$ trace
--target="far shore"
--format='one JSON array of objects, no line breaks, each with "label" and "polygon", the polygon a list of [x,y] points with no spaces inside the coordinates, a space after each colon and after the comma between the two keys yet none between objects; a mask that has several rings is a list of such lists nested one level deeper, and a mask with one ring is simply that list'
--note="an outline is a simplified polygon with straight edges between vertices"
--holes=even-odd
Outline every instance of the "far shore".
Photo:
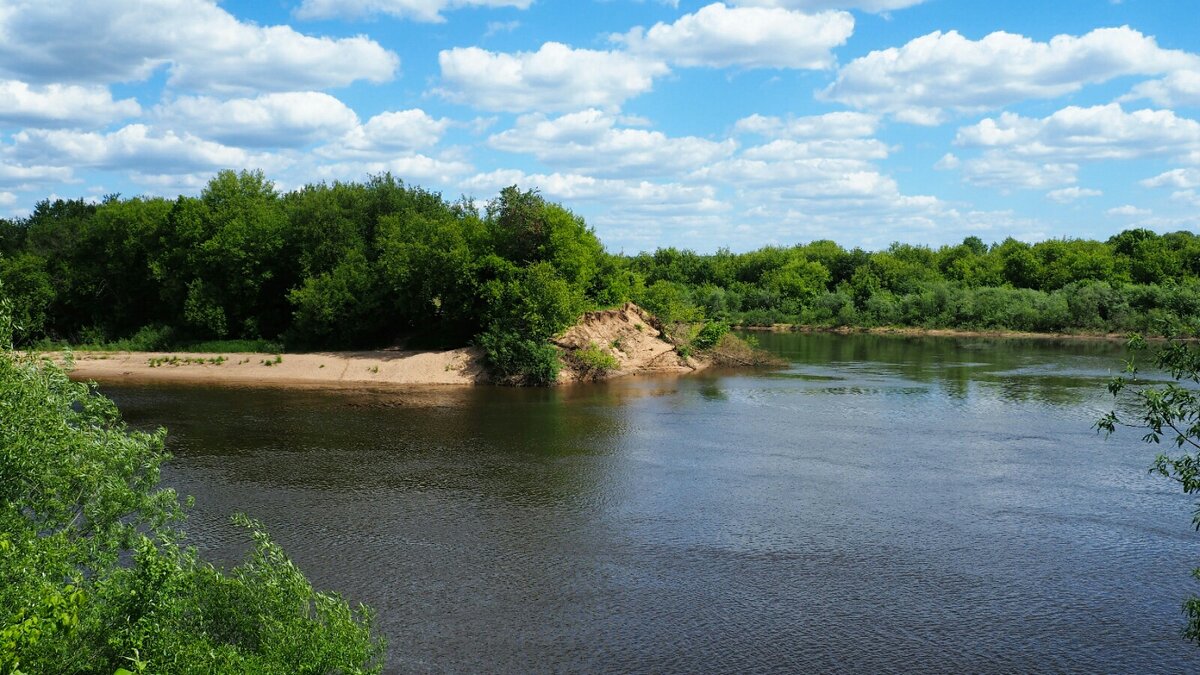
[{"label": "far shore", "polygon": [[[90,351],[70,351],[73,360],[72,379],[93,380],[102,383],[127,382],[168,382],[287,386],[294,385],[429,385],[466,386],[486,381],[481,356],[476,349],[462,348],[453,350],[428,352],[383,350],[367,351],[269,354],[261,353],[120,352]],[[60,364],[64,363],[67,352],[54,352],[43,355]]]},{"label": "far shore", "polygon": [[[867,334],[909,336],[1022,339],[1110,341],[1125,342],[1131,337],[1126,333],[1069,333],[1055,332],[1051,333],[1002,330],[971,330],[947,328],[932,328],[897,326],[863,327],[843,326],[834,327],[798,324],[775,324],[770,326],[734,326],[735,330],[755,332],[781,332],[824,333],[845,335],[852,334]],[[1151,341],[1164,338],[1147,336]]]}]

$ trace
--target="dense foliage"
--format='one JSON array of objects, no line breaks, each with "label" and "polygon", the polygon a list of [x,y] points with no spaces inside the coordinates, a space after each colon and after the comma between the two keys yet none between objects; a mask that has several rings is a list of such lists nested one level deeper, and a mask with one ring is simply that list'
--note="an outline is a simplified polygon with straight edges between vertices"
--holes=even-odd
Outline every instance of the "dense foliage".
[{"label": "dense foliage", "polygon": [[669,320],[693,320],[699,316],[745,325],[792,323],[825,326],[867,326],[896,325],[934,328],[1001,329],[1041,332],[1072,331],[1158,331],[1164,321],[1193,323],[1200,320],[1200,238],[1186,231],[1160,235],[1147,230],[1128,230],[1102,242],[1083,240],[1050,240],[1031,245],[1011,239],[990,246],[971,236],[960,245],[935,248],[896,244],[882,251],[847,250],[828,240],[791,247],[770,247],[742,254],[722,250],[707,256],[668,248],[631,258],[628,265],[645,284],[642,302]]},{"label": "dense foliage", "polygon": [[72,382],[61,369],[2,347],[12,323],[0,305],[0,632],[0,673],[346,673],[379,672],[382,643],[370,635],[370,615],[365,608],[351,609],[341,597],[317,592],[257,524],[242,517],[237,522],[250,531],[254,545],[247,561],[227,572],[217,569],[182,544],[175,528],[183,514],[174,491],[158,487],[159,469],[165,458],[162,434],[128,430],[113,404],[86,385]]},{"label": "dense foliage", "polygon": [[[1132,357],[1126,364],[1125,373],[1109,383],[1109,391],[1129,405],[1125,411],[1112,411],[1096,423],[1098,428],[1111,435],[1122,425],[1144,430],[1143,440],[1157,445],[1165,440],[1176,448],[1178,455],[1159,454],[1151,468],[1154,473],[1178,482],[1186,495],[1200,492],[1200,388],[1200,350],[1195,343],[1173,338],[1166,345],[1153,350],[1151,361],[1154,369],[1170,376],[1171,381],[1161,384],[1139,378],[1139,364]],[[1185,601],[1183,608],[1188,620],[1184,633],[1189,640],[1200,644],[1200,598],[1194,595]],[[1134,354],[1150,349],[1147,342],[1138,335],[1129,342]],[[1200,531],[1200,504],[1193,515],[1193,525]],[[1200,581],[1200,567],[1192,571],[1193,577]]]},{"label": "dense foliage", "polygon": [[80,344],[120,341],[125,348],[177,348],[217,340],[281,343],[290,348],[379,346],[400,343],[429,347],[480,344],[495,372],[506,380],[533,382],[552,380],[559,361],[545,340],[586,310],[633,300],[658,314],[665,323],[711,321],[733,324],[891,325],[1044,331],[1152,331],[1161,320],[1196,321],[1200,313],[1200,238],[1186,232],[1159,235],[1144,229],[1123,232],[1106,241],[1052,240],[1031,245],[1011,239],[989,246],[976,237],[938,248],[896,244],[883,251],[848,250],[828,240],[737,254],[724,250],[708,255],[668,248],[632,256],[610,255],[580,218],[534,193],[508,187],[482,209],[466,199],[455,202],[384,175],[362,183],[320,184],[281,194],[260,172],[218,173],[198,197],[42,201],[28,217],[0,223],[0,277],[12,299],[19,343],[60,340]]}]

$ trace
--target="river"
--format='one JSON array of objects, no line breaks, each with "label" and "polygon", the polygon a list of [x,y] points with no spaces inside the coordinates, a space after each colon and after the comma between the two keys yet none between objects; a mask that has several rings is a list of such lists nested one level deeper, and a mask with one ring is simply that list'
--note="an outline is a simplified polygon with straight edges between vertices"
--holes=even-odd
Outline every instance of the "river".
[{"label": "river", "polygon": [[1155,453],[1131,430],[1105,441],[1090,426],[1111,404],[1104,384],[1123,354],[1115,343],[870,336],[763,334],[758,340],[790,363],[780,371],[711,373],[539,390],[476,387],[363,392],[159,386],[104,386],[135,426],[167,426],[172,454],[163,482],[197,498],[186,530],[204,553],[228,561],[244,550],[243,536],[227,519],[237,510],[261,520],[316,585],[373,606],[389,646],[388,672],[903,672],[1180,672],[1200,669],[1198,651],[1180,638],[1182,599],[1197,588],[1188,575],[1200,562],[1200,540],[1190,526],[1192,503],[1174,484],[1146,473]]}]

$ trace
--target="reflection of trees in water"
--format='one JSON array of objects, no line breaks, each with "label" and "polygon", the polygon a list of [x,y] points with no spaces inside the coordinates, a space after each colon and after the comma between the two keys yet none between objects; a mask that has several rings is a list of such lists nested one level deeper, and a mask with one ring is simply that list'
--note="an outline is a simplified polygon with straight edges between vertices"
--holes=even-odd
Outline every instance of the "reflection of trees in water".
[{"label": "reflection of trees in water", "polygon": [[[1068,340],[854,334],[802,333],[760,333],[755,336],[763,348],[781,355],[799,366],[851,369],[855,374],[869,378],[872,372],[938,385],[947,396],[964,399],[970,397],[973,383],[987,388],[998,387],[999,395],[1008,400],[1033,401],[1054,404],[1076,403],[1087,398],[1096,380],[1088,368],[1105,367],[1118,359],[1123,350],[1119,343],[1099,340]],[[1077,367],[1083,372],[1077,376],[1056,372],[1056,366]]]},{"label": "reflection of trees in water", "polygon": [[1000,398],[1007,401],[1044,403],[1056,405],[1074,405],[1096,397],[1097,393],[1104,391],[1106,381],[1102,378],[1091,378],[1048,376],[997,376],[983,381],[984,385],[995,390]]},{"label": "reflection of trees in water", "polygon": [[576,456],[612,453],[625,429],[619,404],[623,396],[647,394],[634,391],[615,392],[603,386],[550,389],[473,388],[385,389],[371,391],[248,389],[185,387],[114,388],[112,392],[133,425],[169,428],[168,445],[181,469],[215,474],[224,484],[253,485],[268,489],[311,490],[330,493],[460,491],[477,499],[497,498],[534,503],[570,499],[605,477],[588,474],[604,467],[605,462],[571,460]]}]

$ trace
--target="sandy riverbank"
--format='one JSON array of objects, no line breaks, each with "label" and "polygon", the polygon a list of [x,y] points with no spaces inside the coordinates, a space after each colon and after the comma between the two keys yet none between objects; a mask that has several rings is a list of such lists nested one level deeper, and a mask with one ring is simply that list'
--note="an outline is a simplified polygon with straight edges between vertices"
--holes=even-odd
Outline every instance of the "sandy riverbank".
[{"label": "sandy riverbank", "polygon": [[[238,353],[222,354],[167,352],[75,352],[72,379],[105,382],[184,382],[224,384],[301,385],[323,384],[386,385],[472,385],[486,380],[480,354],[477,350],[464,348],[438,352],[393,351],[331,352],[286,354]],[[63,352],[45,355],[61,364],[65,358]]]}]

